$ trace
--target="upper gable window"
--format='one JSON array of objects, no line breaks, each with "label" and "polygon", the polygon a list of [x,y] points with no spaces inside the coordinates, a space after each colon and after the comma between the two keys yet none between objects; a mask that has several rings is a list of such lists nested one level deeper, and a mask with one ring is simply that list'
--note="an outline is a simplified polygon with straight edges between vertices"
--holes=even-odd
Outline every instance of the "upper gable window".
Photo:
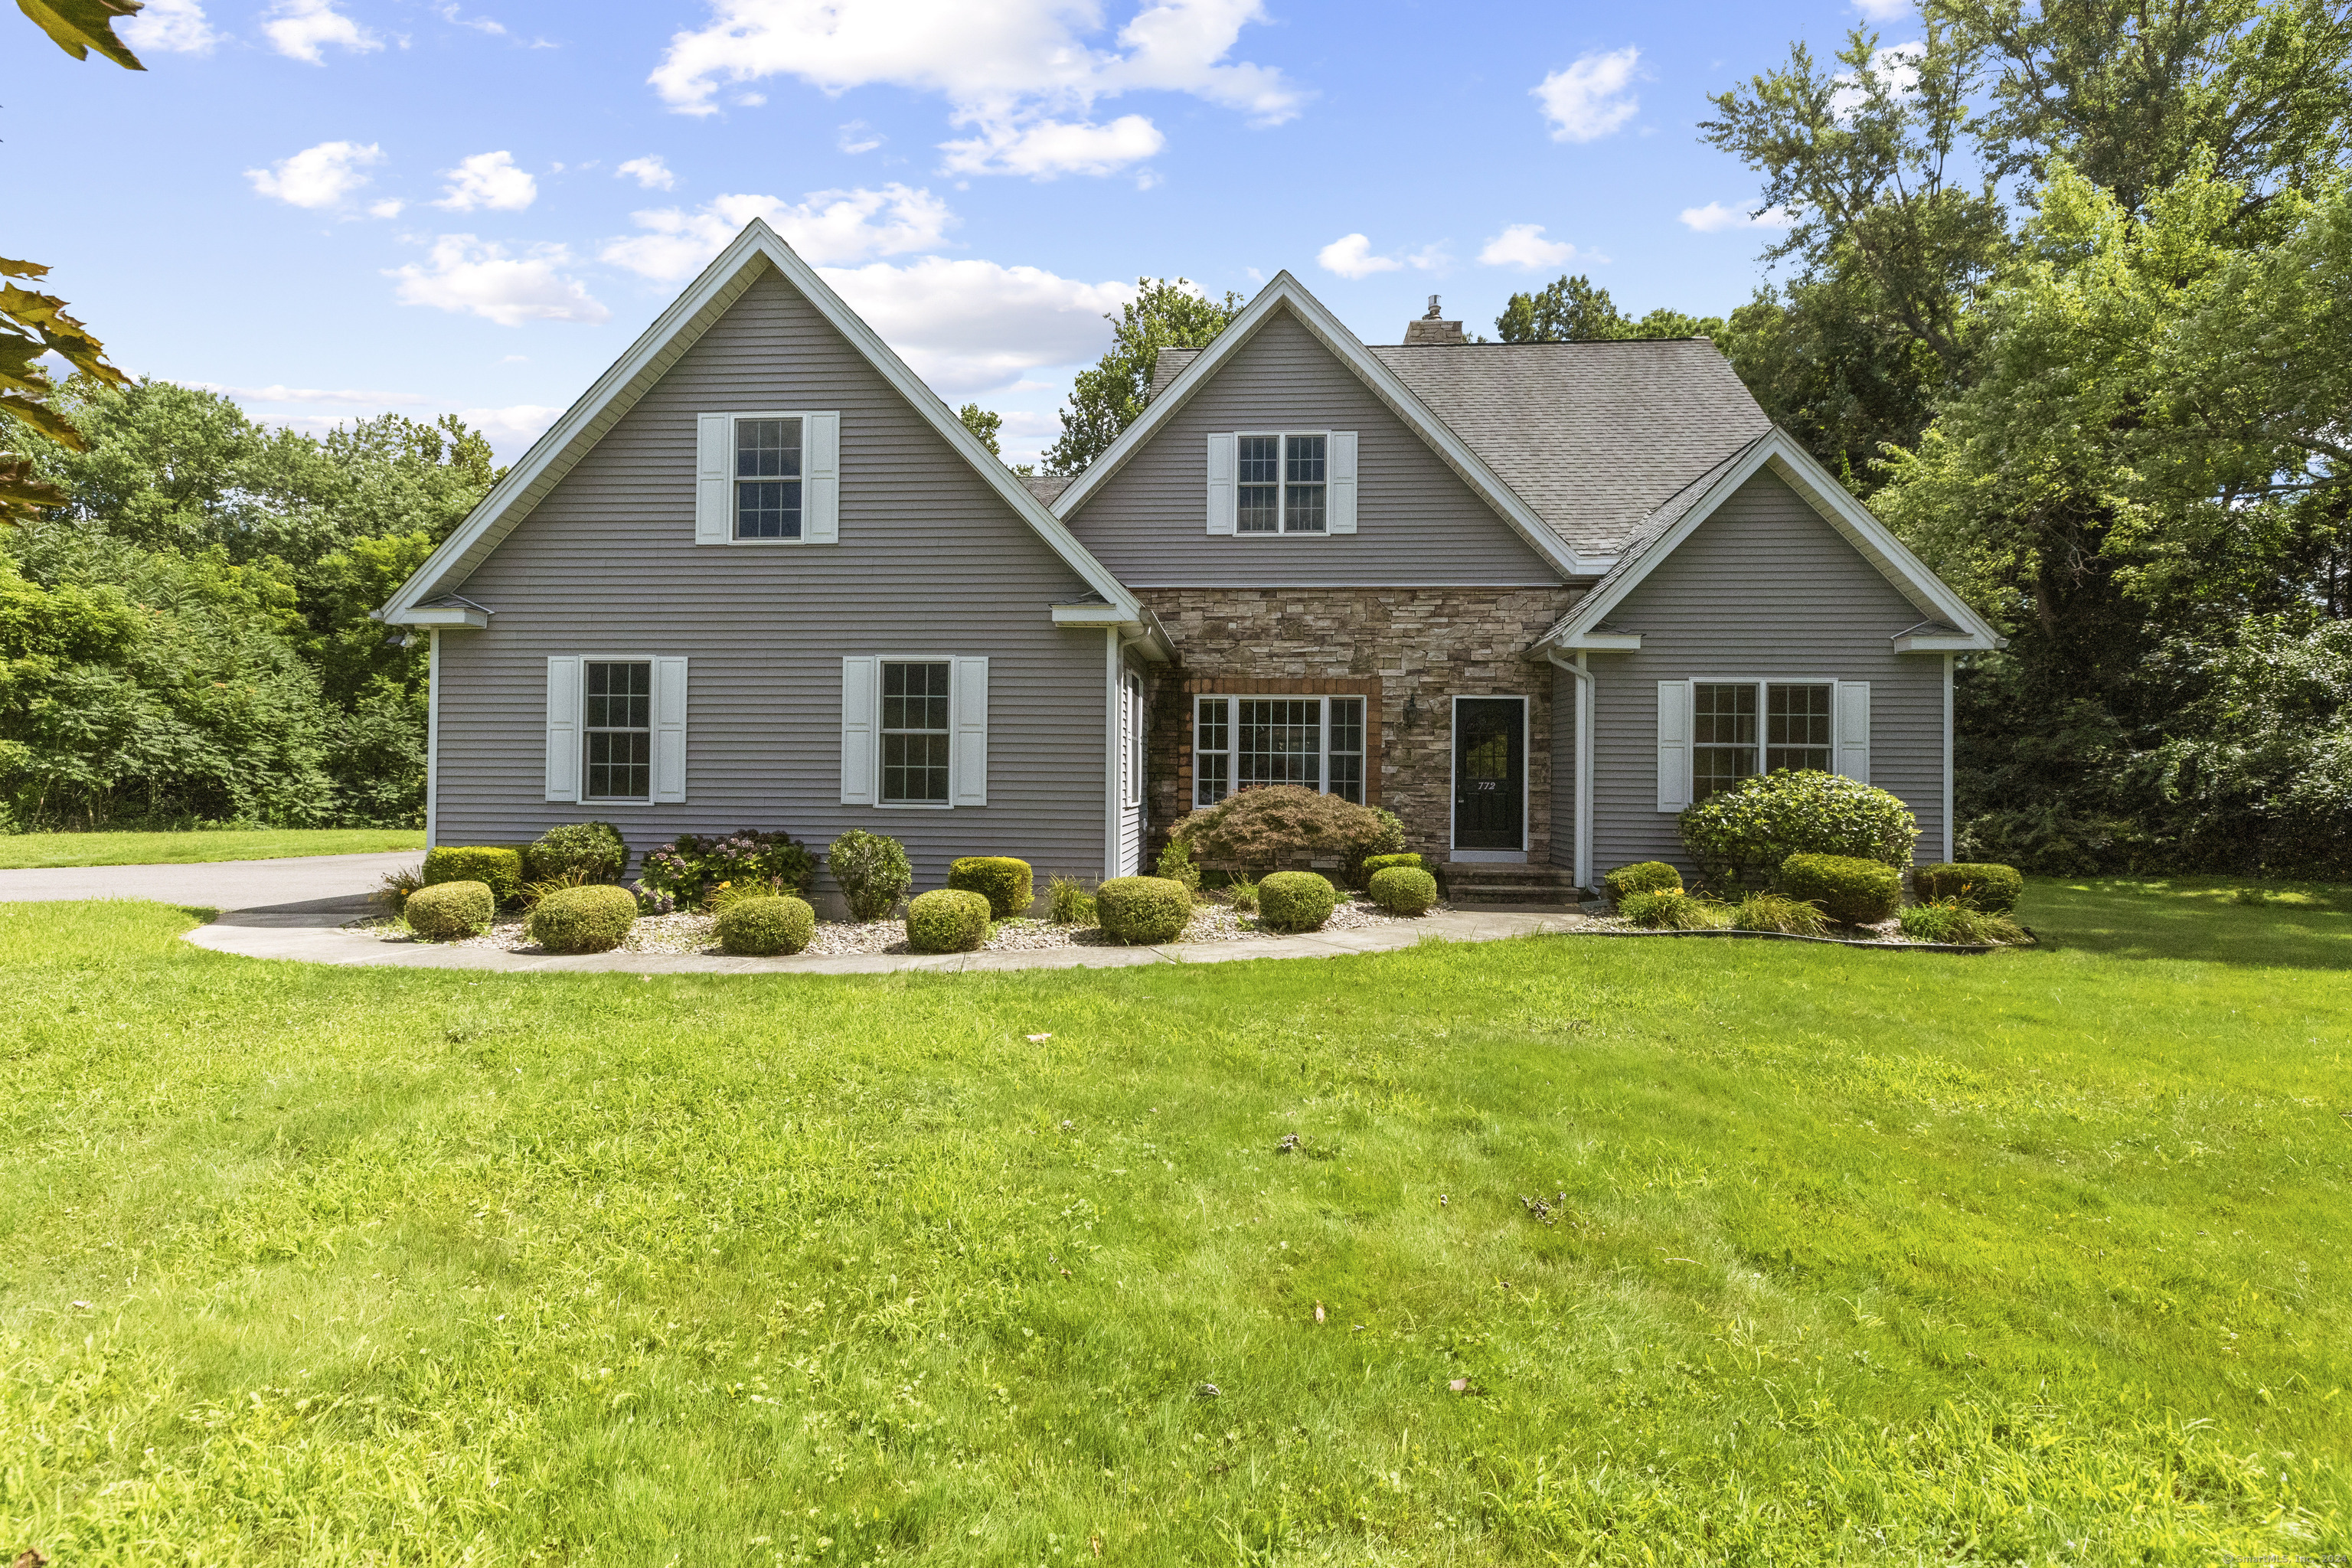
[{"label": "upper gable window", "polygon": [[699,414],[697,423],[695,539],[697,544],[838,543],[840,415],[837,411],[754,411]]},{"label": "upper gable window", "polygon": [[1307,537],[1356,532],[1358,432],[1351,431],[1214,433],[1208,437],[1207,531],[1212,534]]},{"label": "upper gable window", "polygon": [[737,418],[734,422],[736,461],[734,536],[738,539],[799,539],[802,535],[802,420],[795,418]]}]

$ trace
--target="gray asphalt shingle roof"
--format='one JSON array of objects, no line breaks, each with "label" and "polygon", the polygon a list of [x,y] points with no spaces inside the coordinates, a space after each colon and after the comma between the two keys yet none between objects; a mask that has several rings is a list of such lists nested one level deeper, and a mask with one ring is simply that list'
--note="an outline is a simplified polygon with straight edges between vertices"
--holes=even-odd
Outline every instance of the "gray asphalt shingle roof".
[{"label": "gray asphalt shingle roof", "polygon": [[1652,531],[1644,523],[1771,426],[1768,418],[1713,343],[1697,339],[1562,343],[1370,346],[1373,353],[1571,546],[1581,553],[1618,554]]}]

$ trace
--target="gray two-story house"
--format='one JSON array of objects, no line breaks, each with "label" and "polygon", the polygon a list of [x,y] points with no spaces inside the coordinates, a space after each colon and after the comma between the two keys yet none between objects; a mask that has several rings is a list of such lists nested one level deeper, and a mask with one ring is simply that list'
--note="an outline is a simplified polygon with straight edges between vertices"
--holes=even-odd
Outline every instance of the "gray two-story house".
[{"label": "gray two-story house", "polygon": [[1204,351],[1166,352],[1147,412],[1076,481],[1014,476],[767,226],[754,221],[515,467],[378,615],[432,639],[427,833],[434,844],[523,842],[561,821],[613,820],[638,853],[679,833],[781,827],[818,847],[852,826],[903,839],[927,887],[961,854],[1018,855],[1045,874],[1123,875],[1184,812],[1258,783],[1295,783],[1390,808],[1457,886],[1558,895],[1631,859],[1684,860],[1675,814],[1741,777],[1779,767],[1829,768],[1900,795],[1922,822],[1921,855],[1949,857],[1952,657],[2000,645],[1994,631],[1763,414],[1706,340],[1511,345],[1466,342],[1457,322],[1414,321],[1399,346],[1365,346],[1286,272]]}]

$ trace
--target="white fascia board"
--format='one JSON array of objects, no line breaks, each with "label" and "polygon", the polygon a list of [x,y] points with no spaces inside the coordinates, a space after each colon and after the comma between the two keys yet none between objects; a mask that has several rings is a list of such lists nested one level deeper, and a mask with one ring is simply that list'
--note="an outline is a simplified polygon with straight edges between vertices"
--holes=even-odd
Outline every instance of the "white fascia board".
[{"label": "white fascia board", "polygon": [[759,263],[772,265],[895,388],[1092,590],[1139,619],[1141,605],[961,421],[845,302],[761,220],[755,217],[612,367],[533,447],[377,615],[388,620],[424,599],[457,587],[497,542],[685,351],[755,280]]},{"label": "white fascia board", "polygon": [[1053,504],[1056,517],[1070,517],[1278,310],[1286,308],[1434,451],[1538,553],[1568,578],[1591,577],[1606,566],[1580,557],[1418,396],[1286,270],[1278,273],[1211,344],[1179,373],[1138,417]]},{"label": "white fascia board", "polygon": [[438,629],[488,629],[490,616],[484,611],[462,606],[426,606],[383,614],[381,618],[392,625]]},{"label": "white fascia board", "polygon": [[1980,640],[1968,633],[1943,633],[1939,634],[1907,634],[1892,638],[1892,645],[1897,652],[1920,652],[1939,653],[1978,651],[1985,647]]},{"label": "white fascia board", "polygon": [[1960,630],[1964,641],[1951,646],[1963,650],[1992,649],[2006,642],[1784,431],[1775,426],[1706,495],[1672,527],[1644,546],[1622,574],[1580,601],[1570,615],[1536,645],[1575,647],[1579,637],[1587,636],[1731,496],[1769,465],[1916,607]]},{"label": "white fascia board", "polygon": [[1051,606],[1052,618],[1055,626],[1117,629],[1127,645],[1137,647],[1150,662],[1168,662],[1173,659],[1172,645],[1155,617],[1146,611],[1132,616],[1117,605],[1094,602],[1057,604]]},{"label": "white fascia board", "polygon": [[1547,646],[1569,649],[1622,651],[1636,651],[1643,645],[1641,634],[1589,631],[1560,636],[1550,640]]}]

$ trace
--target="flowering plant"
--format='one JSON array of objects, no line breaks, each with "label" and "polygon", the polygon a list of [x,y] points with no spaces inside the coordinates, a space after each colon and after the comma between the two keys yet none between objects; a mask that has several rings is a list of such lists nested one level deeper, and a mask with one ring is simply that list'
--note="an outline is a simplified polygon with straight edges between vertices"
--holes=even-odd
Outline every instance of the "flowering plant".
[{"label": "flowering plant", "polygon": [[641,900],[668,897],[674,905],[705,905],[717,887],[761,884],[804,897],[817,869],[816,857],[784,832],[745,829],[719,838],[684,835],[650,851],[642,864],[637,889]]}]

